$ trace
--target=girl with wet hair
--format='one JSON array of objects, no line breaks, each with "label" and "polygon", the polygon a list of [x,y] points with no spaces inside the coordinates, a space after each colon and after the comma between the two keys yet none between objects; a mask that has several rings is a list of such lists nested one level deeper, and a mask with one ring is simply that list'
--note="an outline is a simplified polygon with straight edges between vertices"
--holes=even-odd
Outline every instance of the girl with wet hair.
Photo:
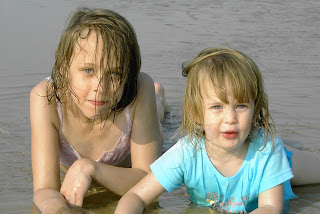
[{"label": "girl with wet hair", "polygon": [[[141,63],[139,47],[134,29],[126,19],[112,10],[81,8],[73,13],[62,35],[55,54],[55,63],[50,77],[42,81],[33,88],[30,94],[30,115],[32,142],[32,159],[34,198],[34,202],[39,210],[43,213],[53,213],[63,210],[67,211],[73,206],[82,206],[85,194],[93,181],[117,194],[122,195],[150,171],[149,165],[158,158],[162,151],[162,128],[159,121],[169,109],[165,99],[163,87],[156,82],[156,88],[150,76],[145,73],[140,72]],[[63,182],[60,182],[60,169],[66,172]],[[158,117],[157,105],[162,108]]]}]

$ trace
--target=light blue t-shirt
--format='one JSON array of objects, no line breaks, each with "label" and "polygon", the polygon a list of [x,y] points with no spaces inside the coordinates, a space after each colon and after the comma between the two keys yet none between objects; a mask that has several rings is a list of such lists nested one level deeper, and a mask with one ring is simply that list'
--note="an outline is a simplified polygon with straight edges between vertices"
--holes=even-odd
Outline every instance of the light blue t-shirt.
[{"label": "light blue t-shirt", "polygon": [[[171,192],[182,184],[186,186],[187,190],[190,195],[190,200],[194,203],[201,206],[211,206],[216,208],[221,211],[226,211],[230,213],[244,213],[252,211],[258,207],[258,195],[262,192],[290,180],[293,176],[284,148],[282,140],[276,137],[273,152],[271,142],[261,151],[264,146],[264,139],[261,134],[256,133],[252,140],[249,143],[248,151],[245,159],[241,167],[237,173],[231,177],[225,177],[218,172],[211,162],[206,152],[204,140],[201,141],[201,148],[197,151],[190,142],[188,137],[181,138],[176,144],[151,165],[152,171],[159,182],[167,191]],[[297,197],[293,194],[290,183],[285,186],[285,200]]]}]

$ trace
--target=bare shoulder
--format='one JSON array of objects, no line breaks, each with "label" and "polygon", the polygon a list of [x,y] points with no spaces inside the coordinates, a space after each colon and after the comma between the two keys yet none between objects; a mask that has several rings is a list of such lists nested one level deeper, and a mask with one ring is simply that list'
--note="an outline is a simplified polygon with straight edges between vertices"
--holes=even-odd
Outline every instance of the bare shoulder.
[{"label": "bare shoulder", "polygon": [[137,99],[142,96],[143,97],[148,95],[149,93],[149,96],[152,95],[150,96],[154,95],[154,82],[150,76],[148,74],[141,72],[138,78],[138,90]]},{"label": "bare shoulder", "polygon": [[54,102],[49,103],[47,97],[47,84],[50,82],[46,79],[40,82],[35,86],[34,86],[30,92],[30,107],[39,107],[54,108],[56,107],[56,103]]},{"label": "bare shoulder", "polygon": [[42,97],[45,97],[46,95],[46,89],[48,82],[48,81],[49,80],[45,79],[43,80],[33,87],[30,92],[30,99],[36,99],[40,97],[38,96]]},{"label": "bare shoulder", "polygon": [[56,102],[53,102],[49,103],[46,94],[47,96],[46,87],[47,89],[48,80],[44,79],[32,88],[30,92],[30,117],[36,118],[41,115],[41,117],[45,117],[46,120],[52,122],[56,125],[60,124],[59,123],[57,115],[57,107]]},{"label": "bare shoulder", "polygon": [[154,83],[152,79],[148,74],[144,73],[140,73],[138,80],[138,89],[137,96],[135,102],[135,115],[137,116],[141,119],[142,118],[146,118],[148,124],[149,123],[154,123],[153,118],[157,118],[156,105],[156,98],[155,94]]},{"label": "bare shoulder", "polygon": [[152,84],[150,85],[154,84],[153,80],[152,80],[151,76],[146,73],[142,72],[141,71],[138,78],[138,82],[141,84]]},{"label": "bare shoulder", "polygon": [[141,72],[140,73],[138,77],[138,84],[137,95],[134,101],[130,106],[131,112],[132,110],[133,119],[137,116],[146,116],[146,115],[149,110],[149,109],[153,109],[153,105],[156,103],[155,96],[154,87],[154,83],[152,79],[148,74]]}]

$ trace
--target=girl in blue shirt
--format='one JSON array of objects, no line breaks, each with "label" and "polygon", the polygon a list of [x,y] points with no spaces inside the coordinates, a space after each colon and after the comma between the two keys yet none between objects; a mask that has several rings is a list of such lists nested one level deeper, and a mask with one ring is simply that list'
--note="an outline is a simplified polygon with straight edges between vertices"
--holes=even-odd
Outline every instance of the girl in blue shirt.
[{"label": "girl in blue shirt", "polygon": [[192,202],[201,206],[210,206],[224,213],[281,213],[283,209],[283,201],[295,198],[289,182],[293,175],[289,162],[292,153],[285,149],[281,140],[275,136],[275,128],[269,114],[267,95],[264,90],[263,79],[257,66],[253,60],[240,51],[227,48],[215,48],[204,50],[183,68],[183,75],[187,77],[183,107],[182,123],[179,132],[188,134],[179,140],[175,145],[151,165],[151,172],[125,195],[119,203],[115,213],[141,213],[144,207],[150,203],[166,190],[170,192],[177,188],[183,183],[186,187]]}]

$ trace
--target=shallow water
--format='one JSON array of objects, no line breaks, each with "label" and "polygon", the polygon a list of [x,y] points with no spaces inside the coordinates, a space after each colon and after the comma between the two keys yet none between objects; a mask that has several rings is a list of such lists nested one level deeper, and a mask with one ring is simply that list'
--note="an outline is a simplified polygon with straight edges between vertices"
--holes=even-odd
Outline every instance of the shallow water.
[{"label": "shallow water", "polygon": [[[120,1],[114,0],[102,1],[50,0],[43,1],[35,0],[26,1],[10,0],[1,0],[0,5],[0,65],[0,209],[2,213],[29,213],[32,206],[32,181],[30,156],[29,91],[39,81],[50,75],[55,49],[69,12],[79,6],[103,7],[115,10],[127,18],[136,30],[142,53],[142,71],[151,75],[154,80],[163,84],[166,90],[166,95],[172,110],[171,115],[167,115],[164,123],[165,139],[165,151],[176,142],[176,138],[171,138],[181,119],[181,99],[185,80],[181,74],[181,64],[195,56],[198,52],[207,47],[228,46],[245,52],[255,60],[264,75],[272,115],[277,125],[278,135],[295,147],[316,152],[320,151],[318,140],[320,136],[320,116],[319,112],[320,100],[320,35],[319,31],[320,21],[320,2],[316,0],[303,1],[295,0],[272,1],[200,0],[192,2],[188,0],[136,1],[128,0]],[[190,207],[182,187],[173,194],[166,193],[160,197],[159,204],[151,207],[149,211],[155,213],[199,213],[199,208]],[[112,196],[103,197],[103,193],[97,193],[89,198],[93,204],[99,204],[99,207],[90,208],[98,213],[103,211],[107,213],[115,207],[116,201],[111,202]],[[214,213],[209,208],[200,212]],[[100,203],[105,199],[107,203]]]}]

